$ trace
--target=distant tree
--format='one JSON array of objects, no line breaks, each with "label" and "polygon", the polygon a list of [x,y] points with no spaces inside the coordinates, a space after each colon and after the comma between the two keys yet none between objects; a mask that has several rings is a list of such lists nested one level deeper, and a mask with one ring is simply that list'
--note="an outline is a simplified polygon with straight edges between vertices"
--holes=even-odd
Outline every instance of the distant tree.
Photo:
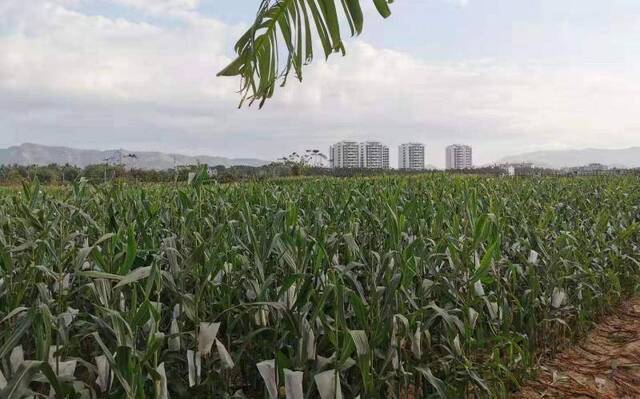
[{"label": "distant tree", "polygon": [[41,182],[45,184],[52,184],[61,182],[61,172],[60,168],[55,165],[49,165],[45,166],[36,166],[32,168],[31,178],[37,178]]},{"label": "distant tree", "polygon": [[95,182],[103,180],[105,175],[107,166],[104,164],[98,164],[94,165],[89,165],[84,168],[82,175],[90,181]]},{"label": "distant tree", "polygon": [[61,171],[61,178],[63,183],[66,182],[73,182],[81,175],[82,171],[82,169],[81,169],[76,166],[68,164],[66,164],[60,167]]}]

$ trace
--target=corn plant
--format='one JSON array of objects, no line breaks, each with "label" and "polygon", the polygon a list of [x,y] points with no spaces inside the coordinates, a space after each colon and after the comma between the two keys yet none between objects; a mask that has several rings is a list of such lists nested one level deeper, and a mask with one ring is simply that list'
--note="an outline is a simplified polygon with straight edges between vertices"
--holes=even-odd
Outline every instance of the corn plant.
[{"label": "corn plant", "polygon": [[185,186],[133,186],[117,183],[93,187],[83,180],[66,189],[50,189],[34,183],[0,193],[0,398],[35,396],[94,398],[198,397],[209,398],[354,398],[507,397],[533,372],[538,361],[585,334],[603,313],[637,290],[640,279],[640,181],[634,177],[512,179],[436,176],[335,179],[330,178],[228,185],[206,184],[200,176]]}]

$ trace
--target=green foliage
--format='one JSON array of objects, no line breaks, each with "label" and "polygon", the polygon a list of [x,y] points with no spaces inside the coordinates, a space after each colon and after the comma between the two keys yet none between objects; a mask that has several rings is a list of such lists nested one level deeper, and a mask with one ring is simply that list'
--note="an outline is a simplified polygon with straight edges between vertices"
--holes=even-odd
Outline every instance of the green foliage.
[{"label": "green foliage", "polygon": [[[120,165],[107,165],[103,164],[89,165],[83,168],[67,165],[60,165],[53,164],[45,166],[0,165],[0,184],[7,185],[17,185],[37,179],[41,182],[48,185],[55,185],[70,184],[83,178],[93,183],[109,183],[115,181],[124,181],[154,183],[187,182],[189,174],[202,172],[203,165],[180,166],[178,170],[172,169],[162,170],[128,169]],[[215,166],[216,175],[208,179],[226,182],[232,182],[244,180],[291,176],[294,175],[293,166],[273,164],[260,167],[242,166]],[[326,175],[329,171],[323,170]]]},{"label": "green foliage", "polygon": [[229,185],[205,184],[195,178],[190,185],[141,187],[122,184],[92,186],[84,179],[68,188],[49,190],[36,183],[0,194],[0,380],[0,392],[18,397],[55,391],[57,397],[163,397],[167,390],[172,397],[263,398],[288,389],[314,399],[338,390],[347,398],[460,397],[506,397],[532,371],[538,355],[552,353],[587,331],[597,317],[637,289],[640,279],[640,180],[636,177],[510,179],[443,175],[339,179],[331,178]]},{"label": "green foliage", "polygon": [[[319,41],[326,59],[334,52],[345,54],[345,47],[342,39],[341,26],[346,21],[351,35],[359,35],[363,28],[363,12],[360,0],[262,0],[254,23],[238,41],[234,47],[238,57],[217,75],[222,76],[241,76],[241,84],[242,104],[246,99],[251,103],[258,100],[261,108],[274,93],[276,85],[280,79],[283,87],[292,70],[297,79],[302,81],[302,72],[303,66],[311,63],[314,57],[314,41]],[[381,16],[388,17],[391,13],[388,4],[394,0],[372,0]]]},{"label": "green foliage", "polygon": [[66,182],[71,182],[77,179],[82,170],[72,165],[58,165],[52,164],[45,166],[29,166],[7,165],[0,165],[0,183],[9,184],[7,183],[15,184],[23,181],[37,179],[46,184],[56,184]]}]

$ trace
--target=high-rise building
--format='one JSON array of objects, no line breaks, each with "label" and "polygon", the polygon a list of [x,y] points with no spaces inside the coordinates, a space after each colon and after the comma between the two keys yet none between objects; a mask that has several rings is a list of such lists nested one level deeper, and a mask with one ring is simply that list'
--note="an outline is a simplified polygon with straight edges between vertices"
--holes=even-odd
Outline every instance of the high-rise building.
[{"label": "high-rise building", "polygon": [[423,144],[417,143],[406,143],[399,146],[398,168],[402,170],[423,170],[425,167],[425,148]]},{"label": "high-rise building", "polygon": [[471,146],[455,144],[447,147],[446,150],[446,169],[470,169],[473,167],[472,154],[472,150]]},{"label": "high-rise building", "polygon": [[330,161],[332,168],[360,168],[359,143],[352,141],[342,141],[330,147]]},{"label": "high-rise building", "polygon": [[357,168],[380,169],[389,169],[389,147],[379,142],[369,141],[360,143],[352,141],[342,141],[330,147],[330,163],[333,168]]},{"label": "high-rise building", "polygon": [[361,168],[376,169],[389,169],[389,147],[379,142],[371,141],[359,143],[359,152],[360,166]]}]

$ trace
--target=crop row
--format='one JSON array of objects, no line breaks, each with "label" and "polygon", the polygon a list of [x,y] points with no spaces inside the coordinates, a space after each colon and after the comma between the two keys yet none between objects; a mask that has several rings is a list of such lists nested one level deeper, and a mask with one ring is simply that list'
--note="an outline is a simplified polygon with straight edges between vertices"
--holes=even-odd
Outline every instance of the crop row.
[{"label": "crop row", "polygon": [[635,177],[568,179],[509,179],[431,176],[308,180],[209,186],[196,179],[190,186],[93,186],[81,181],[68,189],[49,190],[35,183],[0,195],[0,398],[55,393],[56,397],[126,397],[323,398],[506,397],[533,370],[540,356],[547,356],[586,332],[602,313],[636,290],[640,281],[640,181]]}]

